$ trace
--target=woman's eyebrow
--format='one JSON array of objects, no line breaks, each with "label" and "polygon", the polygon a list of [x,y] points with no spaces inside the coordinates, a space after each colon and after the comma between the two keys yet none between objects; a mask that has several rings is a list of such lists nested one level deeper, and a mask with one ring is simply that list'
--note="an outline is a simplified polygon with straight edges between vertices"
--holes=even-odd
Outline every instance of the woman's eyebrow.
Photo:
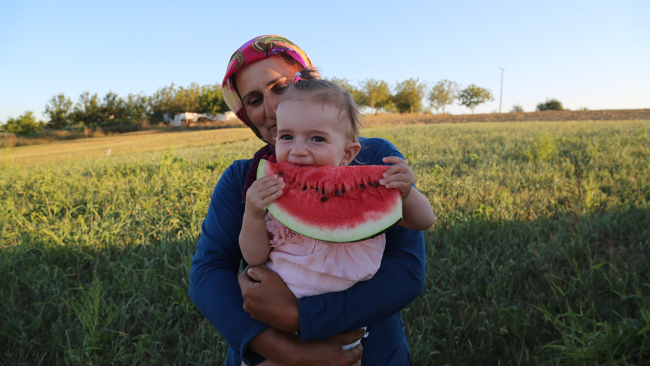
[{"label": "woman's eyebrow", "polygon": [[[268,88],[276,84],[281,80],[279,79],[284,79],[286,82],[287,77],[285,76],[280,76],[276,78],[271,80],[264,85]],[[248,97],[253,94],[258,93],[258,92],[256,89],[245,94],[241,99],[244,100]]]}]

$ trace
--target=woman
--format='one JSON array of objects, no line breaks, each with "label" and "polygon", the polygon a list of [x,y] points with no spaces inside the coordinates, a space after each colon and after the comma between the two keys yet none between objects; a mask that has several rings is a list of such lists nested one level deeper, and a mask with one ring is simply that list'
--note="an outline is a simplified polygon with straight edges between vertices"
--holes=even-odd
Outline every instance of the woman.
[{"label": "woman", "polygon": [[[275,140],[275,116],[279,97],[293,81],[294,74],[305,66],[313,66],[304,52],[289,40],[276,36],[262,36],[247,42],[231,58],[223,85],[224,99],[240,119],[268,144],[255,154],[254,159],[235,161],[222,175],[213,194],[191,270],[190,296],[200,310],[220,332],[230,345],[226,365],[256,364],[266,358],[280,365],[356,365],[359,360],[368,365],[407,365],[411,362],[399,312],[422,292],[424,280],[424,256],[423,233],[397,227],[387,232],[386,248],[380,269],[372,279],[359,283],[346,291],[302,298],[298,301],[276,274],[261,267],[247,269],[237,278],[242,259],[238,241],[244,209],[242,197],[254,180],[257,163],[261,157],[273,159]],[[402,156],[389,142],[379,139],[360,139],[362,148],[357,160],[365,163],[378,165],[385,156]],[[370,324],[367,331],[370,335],[362,344],[349,351],[342,350],[340,345],[353,343],[365,333],[355,328]],[[299,340],[293,332],[299,332]]]}]

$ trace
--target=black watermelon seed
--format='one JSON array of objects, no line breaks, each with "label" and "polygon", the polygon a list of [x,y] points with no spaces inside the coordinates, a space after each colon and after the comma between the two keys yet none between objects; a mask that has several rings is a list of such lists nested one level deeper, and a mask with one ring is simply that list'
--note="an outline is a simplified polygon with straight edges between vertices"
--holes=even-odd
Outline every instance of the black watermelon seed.
[{"label": "black watermelon seed", "polygon": [[323,197],[319,200],[321,200],[321,202],[323,202],[327,201],[327,197]]},{"label": "black watermelon seed", "polygon": [[302,190],[303,192],[308,188],[306,186],[303,186]]},{"label": "black watermelon seed", "polygon": [[325,195],[325,191],[323,188],[321,191],[322,195]]},{"label": "black watermelon seed", "polygon": [[339,192],[337,189],[335,192],[335,196],[339,197],[337,196],[339,196]]},{"label": "black watermelon seed", "polygon": [[342,188],[341,193],[345,194],[345,189],[343,189]]},{"label": "black watermelon seed", "polygon": [[362,183],[361,185],[360,183],[360,188],[365,189],[366,189],[366,186]]}]

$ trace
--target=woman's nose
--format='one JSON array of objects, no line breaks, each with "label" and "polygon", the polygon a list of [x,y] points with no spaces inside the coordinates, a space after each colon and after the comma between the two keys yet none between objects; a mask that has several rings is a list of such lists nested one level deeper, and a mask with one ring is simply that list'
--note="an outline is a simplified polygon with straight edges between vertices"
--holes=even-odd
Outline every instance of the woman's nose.
[{"label": "woman's nose", "polygon": [[269,119],[275,119],[278,105],[279,98],[274,96],[270,96],[266,98],[265,103],[265,110],[266,118]]}]

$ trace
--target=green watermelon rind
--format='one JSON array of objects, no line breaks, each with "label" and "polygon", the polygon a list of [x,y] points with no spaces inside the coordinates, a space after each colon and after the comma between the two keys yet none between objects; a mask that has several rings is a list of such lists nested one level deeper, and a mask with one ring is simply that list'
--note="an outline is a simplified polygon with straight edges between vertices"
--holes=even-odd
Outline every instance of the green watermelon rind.
[{"label": "green watermelon rind", "polygon": [[[383,215],[381,219],[361,224],[354,228],[339,228],[331,230],[321,229],[310,225],[306,225],[284,211],[275,202],[270,204],[267,209],[278,221],[290,229],[300,234],[314,239],[331,242],[352,242],[361,241],[381,234],[395,225],[402,219],[402,203],[400,199],[387,214]],[[265,176],[266,165],[270,163],[263,159],[259,163],[257,174],[258,179]]]}]

